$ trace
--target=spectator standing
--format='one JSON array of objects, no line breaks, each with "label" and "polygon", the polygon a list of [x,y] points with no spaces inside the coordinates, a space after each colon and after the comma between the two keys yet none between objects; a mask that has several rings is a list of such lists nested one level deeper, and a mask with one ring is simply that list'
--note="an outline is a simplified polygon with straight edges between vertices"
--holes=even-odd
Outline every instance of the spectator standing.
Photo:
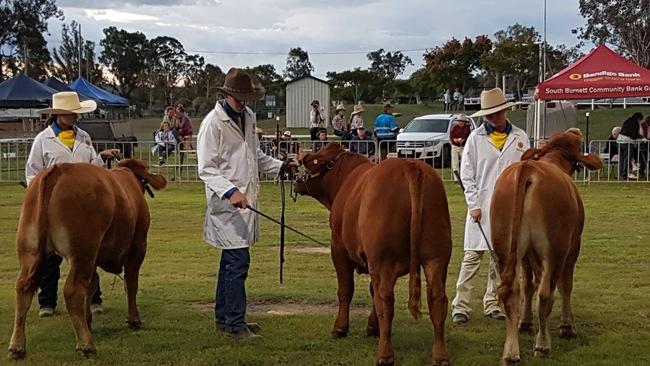
[{"label": "spectator standing", "polygon": [[[455,119],[450,131],[450,141],[452,146],[451,151],[452,156],[451,157],[452,170],[455,172],[460,172],[460,159],[463,153],[463,150],[471,131],[469,118],[464,114],[459,114]],[[453,176],[453,181],[457,180],[455,173]]]},{"label": "spectator standing", "polygon": [[350,151],[363,155],[369,158],[374,161],[375,148],[373,140],[369,136],[365,130],[363,126],[357,127],[357,135],[353,137],[350,143]]},{"label": "spectator standing", "polygon": [[458,106],[457,110],[462,111],[460,110],[465,111],[464,99],[464,95],[463,92],[459,92],[458,102]]},{"label": "spectator standing", "polygon": [[336,135],[336,131],[343,131],[343,130],[347,131],[348,129],[347,123],[345,117],[346,108],[345,108],[343,104],[338,104],[336,107],[336,113],[334,117],[333,116],[332,121],[331,123],[335,133]]},{"label": "spectator standing", "polygon": [[453,110],[459,110],[461,94],[458,88],[456,88],[453,94]]},{"label": "spectator standing", "polygon": [[[187,114],[185,110],[184,106],[179,104],[176,109],[176,116],[178,127],[178,136],[180,141],[183,145],[183,149],[189,147],[189,149],[193,149],[192,141],[193,131],[193,126],[191,120]],[[185,142],[189,142],[187,147],[185,146]]]},{"label": "spectator standing", "polygon": [[318,132],[323,128],[326,128],[326,121],[323,110],[320,107],[319,100],[313,100],[311,104],[312,109],[310,111],[310,136],[312,141],[316,140]]},{"label": "spectator standing", "polygon": [[444,95],[443,94],[444,107],[444,111],[447,112],[451,110],[451,94],[449,89],[446,89]]},{"label": "spectator standing", "polygon": [[383,108],[383,112],[376,117],[375,122],[375,133],[378,143],[384,140],[393,140],[397,137],[398,124],[396,119],[393,114],[393,108],[390,103],[386,103]]},{"label": "spectator standing", "polygon": [[300,144],[292,138],[292,133],[288,130],[286,130],[281,137],[278,148],[279,152],[278,155],[278,159],[285,161],[288,159],[289,155],[298,155],[300,148]]},{"label": "spectator standing", "polygon": [[175,150],[176,139],[173,134],[171,130],[169,122],[162,121],[160,129],[155,133],[155,151],[159,157],[159,165],[163,165],[169,154]]},{"label": "spectator standing", "polygon": [[[529,148],[529,139],[525,132],[510,123],[507,118],[507,109],[517,104],[507,101],[501,89],[495,88],[481,93],[481,110],[471,116],[480,117],[485,116],[486,122],[471,133],[464,148],[460,169],[461,180],[465,189],[464,194],[468,208],[464,236],[464,254],[456,286],[456,294],[452,304],[452,321],[457,324],[469,321],[472,285],[471,280],[477,275],[484,253],[490,249],[477,223],[481,223],[486,236],[490,238],[490,221],[491,197],[498,176],[510,165],[519,160],[524,151]],[[496,291],[500,281],[496,266],[490,257],[487,284],[483,302],[484,314],[491,318],[501,320],[506,318],[499,304]]]},{"label": "spectator standing", "polygon": [[640,132],[641,127],[640,124],[644,116],[639,112],[635,113],[623,123],[623,126],[617,139],[619,151],[619,179],[635,179],[638,177],[630,172],[629,173],[630,167],[637,156],[637,150],[634,142],[643,138]]},{"label": "spectator standing", "polygon": [[359,104],[355,105],[352,114],[351,112],[350,128],[349,128],[351,133],[356,135],[357,131],[358,128],[364,126],[364,122],[361,116],[361,114],[365,111],[360,102]]},{"label": "spectator standing", "polygon": [[603,151],[604,153],[608,154],[609,160],[611,163],[615,156],[619,154],[617,139],[621,131],[621,127],[617,126],[612,129],[611,135],[608,140]]}]

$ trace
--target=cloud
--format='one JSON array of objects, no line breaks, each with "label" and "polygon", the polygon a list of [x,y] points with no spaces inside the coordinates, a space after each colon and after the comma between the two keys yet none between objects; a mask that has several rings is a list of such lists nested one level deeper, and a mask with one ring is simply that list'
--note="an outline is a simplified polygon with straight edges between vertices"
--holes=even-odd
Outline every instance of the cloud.
[{"label": "cloud", "polygon": [[117,10],[108,9],[96,10],[90,9],[85,11],[86,16],[93,19],[97,21],[107,21],[117,23],[129,23],[147,21],[156,21],[160,18],[150,15],[133,13],[129,12],[125,12]]},{"label": "cloud", "polygon": [[127,6],[145,6],[149,5],[162,6],[166,6],[183,5],[190,6],[194,5],[199,6],[217,4],[221,2],[221,0],[58,0],[57,5],[61,7],[69,7],[89,9],[100,9],[113,8]]}]

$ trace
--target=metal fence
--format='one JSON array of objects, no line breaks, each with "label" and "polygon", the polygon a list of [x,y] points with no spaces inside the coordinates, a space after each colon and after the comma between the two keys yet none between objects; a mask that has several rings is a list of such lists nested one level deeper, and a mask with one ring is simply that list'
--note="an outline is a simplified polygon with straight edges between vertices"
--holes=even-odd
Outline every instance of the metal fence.
[{"label": "metal fence", "polygon": [[[316,152],[331,142],[338,142],[347,150],[367,156],[371,161],[378,162],[391,158],[414,158],[422,160],[437,170],[444,181],[456,180],[452,170],[460,164],[460,151],[443,142],[405,141],[386,140],[379,143],[372,139],[363,140],[341,141],[337,139],[326,141],[312,141],[306,138],[276,141],[266,137],[260,141],[260,149],[268,155],[283,161],[297,157],[300,150],[305,154]],[[650,182],[650,141],[637,141],[626,143],[609,140],[594,140],[589,143],[589,151],[600,155],[604,165],[601,170],[592,172],[586,170],[574,174],[575,181],[594,182]],[[118,148],[124,157],[140,159],[148,163],[152,172],[163,174],[171,181],[180,182],[199,181],[196,151],[196,141],[189,141],[179,144],[171,144],[161,147],[152,141],[123,142],[113,141],[94,141],[93,144],[98,152],[110,148]],[[0,139],[0,182],[18,182],[24,180],[25,165],[31,148],[32,139]],[[262,181],[274,181],[276,176],[261,176]]]}]

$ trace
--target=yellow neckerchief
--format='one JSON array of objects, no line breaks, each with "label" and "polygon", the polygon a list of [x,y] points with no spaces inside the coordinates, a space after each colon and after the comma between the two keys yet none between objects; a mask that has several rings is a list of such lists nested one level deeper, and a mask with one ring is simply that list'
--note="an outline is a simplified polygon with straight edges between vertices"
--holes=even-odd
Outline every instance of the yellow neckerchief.
[{"label": "yellow neckerchief", "polygon": [[71,149],[73,149],[75,140],[75,133],[73,129],[69,129],[71,130],[63,130],[59,132],[57,138],[58,136],[59,141],[63,143],[66,146]]},{"label": "yellow neckerchief", "polygon": [[490,138],[493,144],[500,150],[502,149],[505,144],[506,141],[508,136],[508,133],[504,132],[499,132],[495,130],[490,134]]}]

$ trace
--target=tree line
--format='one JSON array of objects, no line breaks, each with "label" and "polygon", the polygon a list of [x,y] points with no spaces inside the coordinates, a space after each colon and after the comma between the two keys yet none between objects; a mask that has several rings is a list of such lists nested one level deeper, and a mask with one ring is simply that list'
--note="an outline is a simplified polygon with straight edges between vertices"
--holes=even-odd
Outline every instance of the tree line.
[{"label": "tree line", "polygon": [[[650,0],[606,0],[592,1],[580,0],[579,11],[586,19],[586,26],[575,30],[581,42],[574,47],[547,44],[544,50],[539,32],[533,27],[515,24],[495,33],[492,37],[481,35],[460,40],[453,38],[443,44],[426,50],[422,56],[422,66],[405,80],[400,77],[413,60],[402,52],[381,49],[367,53],[368,67],[327,73],[326,78],[333,86],[333,98],[350,102],[391,100],[416,101],[438,98],[447,89],[459,89],[467,95],[478,94],[479,89],[499,85],[501,76],[507,76],[507,89],[519,97],[529,88],[536,84],[540,74],[540,52],[545,50],[548,77],[582,56],[579,50],[583,40],[607,43],[646,68],[650,67]],[[131,32],[113,27],[105,28],[99,44],[83,39],[77,22],[62,25],[58,46],[49,48],[44,35],[49,35],[47,24],[50,19],[63,20],[63,14],[54,0],[0,0],[0,80],[21,71],[36,79],[54,76],[67,83],[74,81],[80,74],[94,83],[109,88],[145,109],[158,110],[167,105],[182,103],[196,111],[212,108],[217,87],[223,83],[225,73],[218,65],[207,63],[201,55],[188,53],[181,42],[173,37],[161,36],[149,39],[141,32]],[[279,71],[271,64],[248,67],[248,71],[274,95],[279,106],[283,105],[285,82],[313,74],[314,70],[306,50],[296,46],[288,52],[285,70]]]}]

